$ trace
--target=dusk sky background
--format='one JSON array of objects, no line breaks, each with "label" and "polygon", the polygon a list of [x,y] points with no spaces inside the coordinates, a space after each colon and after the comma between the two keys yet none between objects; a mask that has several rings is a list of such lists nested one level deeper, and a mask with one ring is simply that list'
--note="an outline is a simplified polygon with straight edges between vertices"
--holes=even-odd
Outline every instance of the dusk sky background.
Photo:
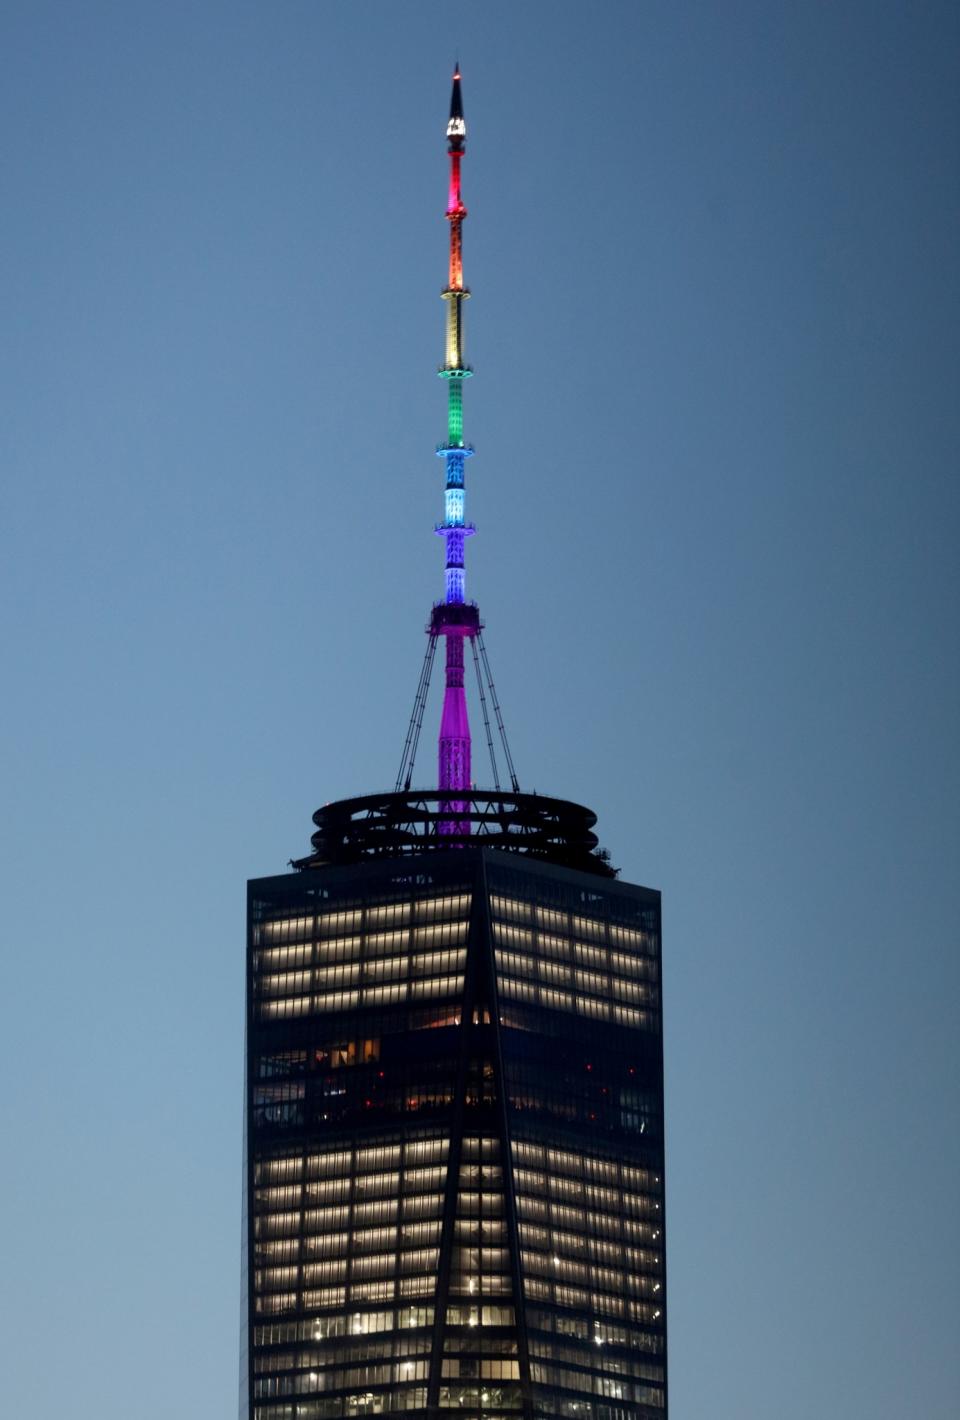
[{"label": "dusk sky background", "polygon": [[[958,1066],[960,239],[960,8],[933,0],[639,0],[635,3],[323,3],[319,0],[3,0],[0,4],[0,575],[3,931],[0,1326],[5,1414],[42,1420],[224,1420],[237,1414],[245,878],[275,873],[308,849],[311,812],[326,800],[393,787],[433,602],[442,594],[442,383],[446,107],[455,55],[464,70],[467,329],[468,515],[480,526],[467,560],[522,785],[589,804],[622,877],[663,890],[671,1420],[953,1420],[959,1399]],[[435,695],[415,779],[434,782]]]}]

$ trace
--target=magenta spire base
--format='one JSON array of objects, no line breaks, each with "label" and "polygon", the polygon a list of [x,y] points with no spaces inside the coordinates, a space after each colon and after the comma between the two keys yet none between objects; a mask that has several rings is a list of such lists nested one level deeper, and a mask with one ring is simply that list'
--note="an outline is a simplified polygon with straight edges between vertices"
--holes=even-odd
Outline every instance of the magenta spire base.
[{"label": "magenta spire base", "polygon": [[[438,746],[438,782],[441,791],[471,790],[471,739],[464,683],[464,635],[455,633],[446,635],[446,679]],[[457,817],[467,812],[467,801],[451,800],[449,805],[451,817],[439,824],[439,832],[446,834],[469,833],[469,822]]]}]

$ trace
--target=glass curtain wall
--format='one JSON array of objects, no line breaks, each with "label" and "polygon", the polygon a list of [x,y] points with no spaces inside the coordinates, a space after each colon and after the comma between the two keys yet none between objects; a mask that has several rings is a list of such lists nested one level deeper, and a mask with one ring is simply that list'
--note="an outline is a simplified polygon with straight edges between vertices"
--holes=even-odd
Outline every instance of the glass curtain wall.
[{"label": "glass curtain wall", "polygon": [[247,1251],[249,1370],[246,1399],[251,1420],[321,1420],[333,1416],[460,1414],[491,1420],[549,1415],[618,1420],[665,1414],[665,1302],[658,894],[485,850],[462,849],[401,862],[312,870],[249,884],[247,1059]]}]

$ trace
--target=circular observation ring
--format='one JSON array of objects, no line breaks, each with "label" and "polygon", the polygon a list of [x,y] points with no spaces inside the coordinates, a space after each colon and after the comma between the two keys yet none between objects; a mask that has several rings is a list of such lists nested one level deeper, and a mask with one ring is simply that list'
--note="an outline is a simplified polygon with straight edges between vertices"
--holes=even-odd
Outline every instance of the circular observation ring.
[{"label": "circular observation ring", "polygon": [[506,793],[474,790],[410,791],[361,796],[324,805],[313,814],[312,854],[291,864],[296,870],[352,864],[372,859],[410,856],[462,847],[487,847],[610,878],[616,875],[593,830],[597,818],[592,810],[572,802],[533,793]]}]

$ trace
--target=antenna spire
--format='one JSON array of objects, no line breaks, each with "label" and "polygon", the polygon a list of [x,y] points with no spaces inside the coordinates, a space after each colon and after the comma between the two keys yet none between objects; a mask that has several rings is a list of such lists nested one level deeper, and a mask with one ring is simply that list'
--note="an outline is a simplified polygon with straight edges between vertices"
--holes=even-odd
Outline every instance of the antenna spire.
[{"label": "antenna spire", "polygon": [[434,530],[445,541],[445,598],[433,606],[427,631],[430,638],[406,740],[396,789],[409,789],[435,652],[439,637],[445,641],[444,693],[438,744],[438,783],[440,806],[437,833],[460,841],[471,834],[472,746],[465,687],[465,642],[469,639],[478,681],[494,781],[500,788],[485,696],[489,693],[514,794],[520,792],[483,640],[479,606],[465,597],[465,542],[476,530],[465,519],[465,462],[475,451],[463,438],[463,384],[473,373],[463,358],[463,305],[471,293],[463,284],[462,255],[462,225],[468,213],[461,196],[461,168],[466,136],[458,62],[454,70],[449,119],[446,132],[450,170],[446,215],[450,234],[448,282],[441,294],[447,304],[445,361],[438,371],[447,388],[447,438],[436,450],[445,463],[444,519]]},{"label": "antenna spire", "polygon": [[[480,626],[477,604],[465,602],[464,543],[476,530],[465,522],[464,466],[473,449],[463,441],[463,383],[473,373],[463,360],[463,304],[470,294],[463,284],[462,261],[462,224],[468,214],[461,197],[460,172],[466,137],[458,63],[454,72],[447,134],[450,168],[447,211],[450,235],[448,282],[442,294],[447,306],[445,362],[438,372],[447,384],[448,421],[447,440],[436,450],[445,463],[445,518],[436,530],[445,542],[445,598],[434,606],[429,633],[446,638],[445,686],[438,747],[439,789],[469,791],[471,784],[471,739],[464,683],[464,640],[476,636]],[[448,833],[459,833],[461,826],[456,814],[467,810],[466,802],[450,800],[451,820],[441,826]]]}]

